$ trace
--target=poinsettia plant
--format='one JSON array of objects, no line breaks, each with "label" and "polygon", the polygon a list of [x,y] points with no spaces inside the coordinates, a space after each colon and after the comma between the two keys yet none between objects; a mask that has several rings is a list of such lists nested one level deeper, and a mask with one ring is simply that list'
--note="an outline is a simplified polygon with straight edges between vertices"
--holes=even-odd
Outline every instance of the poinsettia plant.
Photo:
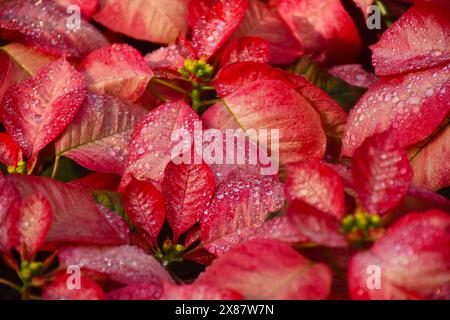
[{"label": "poinsettia plant", "polygon": [[[52,299],[450,299],[450,202],[447,197],[450,183],[449,115],[450,107],[450,6],[446,0],[387,1],[259,0],[0,0],[0,298]],[[369,29],[368,19],[379,19],[379,27]]]}]

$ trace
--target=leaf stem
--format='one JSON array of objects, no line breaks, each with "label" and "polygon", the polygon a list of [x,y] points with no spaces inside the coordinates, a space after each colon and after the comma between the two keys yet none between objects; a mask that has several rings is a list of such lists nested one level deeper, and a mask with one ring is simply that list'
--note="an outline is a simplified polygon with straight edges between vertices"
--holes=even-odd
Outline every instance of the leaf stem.
[{"label": "leaf stem", "polygon": [[162,85],[172,89],[178,92],[185,94],[187,93],[187,91],[176,85],[168,81],[166,81],[155,77],[151,79],[154,82]]},{"label": "leaf stem", "polygon": [[55,157],[55,161],[52,174],[51,178],[54,179],[56,177],[60,162],[60,160],[61,156],[59,155],[58,155]]},{"label": "leaf stem", "polygon": [[206,100],[201,102],[200,105],[201,107],[210,105],[223,101],[220,99],[214,99],[210,100]]},{"label": "leaf stem", "polygon": [[15,284],[14,283],[2,278],[0,278],[0,284],[6,285],[7,286],[15,290],[20,293],[22,293],[22,288],[19,286]]},{"label": "leaf stem", "polygon": [[215,90],[215,87],[213,86],[200,86],[200,89],[204,91],[213,90]]}]

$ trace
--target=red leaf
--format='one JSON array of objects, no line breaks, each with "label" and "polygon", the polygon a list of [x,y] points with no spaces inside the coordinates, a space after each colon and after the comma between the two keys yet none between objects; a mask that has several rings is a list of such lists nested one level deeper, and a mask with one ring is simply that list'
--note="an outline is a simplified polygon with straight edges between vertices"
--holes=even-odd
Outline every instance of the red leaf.
[{"label": "red leaf", "polygon": [[270,59],[269,42],[261,38],[248,36],[246,37],[241,37],[235,40],[228,45],[224,50],[221,56],[220,63],[222,69],[225,66],[236,62],[251,61],[263,63],[268,63]]},{"label": "red leaf", "polygon": [[343,138],[343,155],[351,156],[356,148],[368,137],[391,128],[397,139],[400,147],[406,147],[424,139],[432,133],[444,119],[450,109],[450,82],[448,75],[450,66],[396,76],[383,78],[374,84],[370,88],[360,99],[355,107],[350,111],[345,134]]},{"label": "red leaf", "polygon": [[84,277],[80,277],[80,288],[69,289],[68,283],[72,280],[69,279],[70,275],[66,274],[59,274],[51,284],[45,286],[43,290],[42,298],[45,300],[104,300],[104,294],[102,288],[97,284],[93,281],[88,278]]},{"label": "red leaf", "polygon": [[20,205],[16,208],[18,221],[16,223],[15,230],[15,234],[17,238],[16,248],[19,252],[23,246],[26,250],[27,257],[32,257],[39,250],[45,239],[49,231],[52,221],[52,210],[51,205],[47,199],[40,193],[36,193],[25,198],[21,201]]},{"label": "red leaf", "polygon": [[448,164],[450,163],[450,128],[448,125],[445,129],[425,145],[424,147],[417,151],[413,149],[411,163],[414,172],[413,185],[420,186],[433,190],[437,190],[446,187],[450,185],[450,168]]},{"label": "red leaf", "polygon": [[84,18],[89,19],[93,16],[98,9],[99,7],[99,0],[56,0],[57,3],[62,6],[66,9],[73,5],[78,6]]},{"label": "red leaf", "polygon": [[214,0],[187,0],[189,1],[188,6],[188,21],[190,26],[193,27],[198,24],[200,20],[210,9],[214,4]]},{"label": "red leaf", "polygon": [[332,168],[325,164],[318,162],[304,162],[302,163],[293,163],[288,166],[288,178],[286,182],[286,194],[289,200],[299,199],[314,207],[339,219],[343,218],[344,212],[344,187],[340,177]]},{"label": "red leaf", "polygon": [[212,6],[208,8],[192,27],[193,31],[192,40],[195,49],[196,49],[198,57],[210,58],[214,54],[236,30],[244,17],[244,14],[248,6],[248,0],[215,0],[212,4]]},{"label": "red leaf", "polygon": [[340,0],[325,1],[317,0],[277,0],[278,8],[279,13],[286,22],[303,45],[306,53],[313,56],[316,59],[325,62],[330,65],[350,63],[355,61],[359,58],[362,44],[356,27],[353,21],[342,5]]},{"label": "red leaf", "polygon": [[84,101],[87,91],[84,79],[66,60],[60,59],[42,68],[33,79],[23,81],[9,89],[5,94],[2,104],[4,126],[12,137],[22,148],[28,157],[35,155],[43,148],[57,137],[73,119]]},{"label": "red leaf", "polygon": [[220,255],[229,248],[229,243],[237,243],[250,234],[253,229],[262,225],[270,213],[278,210],[283,206],[284,200],[284,194],[282,185],[271,177],[259,176],[243,174],[232,178],[218,186],[214,197],[201,222],[201,234],[202,246],[210,252],[216,255]]},{"label": "red leaf", "polygon": [[133,133],[128,149],[129,156],[128,165],[124,175],[131,174],[138,179],[143,180],[152,179],[161,182],[163,177],[163,173],[166,166],[171,161],[171,152],[178,142],[171,139],[174,132],[183,129],[192,134],[195,122],[200,121],[197,114],[183,100],[166,103],[151,111],[137,124]]},{"label": "red leaf", "polygon": [[12,0],[10,1],[3,1],[0,5],[0,34],[3,30],[4,36],[9,36],[15,40],[19,39],[33,47],[53,55],[81,58],[93,50],[107,45],[107,41],[100,32],[87,22],[83,20],[80,21],[80,28],[72,30],[66,26],[68,16],[65,10],[57,5],[51,0],[41,0],[37,2],[34,0]]},{"label": "red leaf", "polygon": [[[224,99],[224,103],[220,102],[212,106],[204,113],[202,118],[206,126],[210,128],[231,129],[242,129],[246,131],[250,129],[279,129],[279,143],[271,141],[271,153],[279,152],[281,163],[286,163],[305,160],[321,159],[325,152],[326,139],[321,124],[320,118],[309,102],[296,91],[281,81],[271,81],[259,80],[246,85]],[[265,143],[268,147],[267,142],[260,141],[260,149]],[[274,131],[268,133],[269,137]]]},{"label": "red leaf", "polygon": [[244,298],[240,294],[232,290],[226,289],[220,289],[210,284],[206,285],[200,285],[195,283],[190,285],[181,285],[165,284],[164,289],[164,293],[161,299],[164,300],[241,300]]},{"label": "red leaf", "polygon": [[83,177],[70,181],[69,184],[76,187],[81,188],[88,190],[104,190],[115,191],[120,183],[120,176],[111,174],[98,173],[94,172]]},{"label": "red leaf", "polygon": [[153,72],[139,52],[132,47],[126,44],[115,44],[93,51],[84,59],[79,68],[80,72],[84,74],[88,82],[90,90],[96,92],[104,94],[109,94],[130,102],[136,102],[142,95],[150,80],[153,76]]},{"label": "red leaf", "polygon": [[269,9],[266,4],[258,0],[249,0],[249,8],[246,12],[243,20],[237,32],[238,35],[243,36],[252,36],[261,38],[269,42],[270,60],[271,64],[286,64],[295,61],[303,52],[303,47],[293,34],[287,24],[283,21],[275,8]]},{"label": "red leaf", "polygon": [[325,299],[330,291],[332,276],[330,270],[324,264],[313,264],[287,245],[274,240],[253,240],[237,246],[213,262],[200,276],[196,283],[205,285],[213,284],[220,288],[233,290],[240,293],[247,299],[263,300],[268,299],[280,300],[289,299]]},{"label": "red leaf", "polygon": [[173,282],[168,272],[152,257],[137,247],[123,245],[125,246],[105,246],[65,247],[61,248],[58,255],[61,266],[78,265],[80,268],[103,273],[109,275],[112,280],[124,284],[135,285],[145,283],[159,283],[162,281]]},{"label": "red leaf", "polygon": [[360,64],[349,64],[343,65],[335,66],[329,70],[330,74],[343,80],[349,84],[354,86],[358,86],[364,88],[369,88],[372,84],[376,82],[377,78],[374,74],[370,72],[365,70]]},{"label": "red leaf", "polygon": [[9,175],[4,177],[0,177],[6,183],[12,184],[17,190],[21,199],[25,199],[30,196],[36,194],[41,194],[47,199],[51,206],[52,218],[52,225],[45,242],[73,242],[107,244],[120,244],[124,242],[123,238],[110,226],[108,221],[98,210],[94,202],[92,197],[83,190],[48,178],[33,176],[13,175]]},{"label": "red leaf", "polygon": [[0,133],[0,162],[8,166],[17,166],[17,163],[23,159],[21,147],[13,141],[10,136],[4,133]]},{"label": "red leaf", "polygon": [[140,181],[133,178],[127,186],[123,195],[123,203],[127,214],[133,223],[154,241],[155,241],[163,225],[165,216],[164,207],[164,200],[160,191],[154,187],[151,182]]},{"label": "red leaf", "polygon": [[116,32],[122,33],[137,39],[161,43],[170,43],[174,42],[179,34],[185,36],[188,28],[187,19],[187,1],[183,0],[174,0],[170,1],[164,0],[105,0],[100,2],[100,10],[92,17],[95,21]]},{"label": "red leaf", "polygon": [[14,230],[13,228],[18,220],[17,215],[17,211],[13,209],[18,206],[21,200],[19,194],[14,185],[10,183],[4,177],[0,176],[0,252],[7,253],[14,244]]},{"label": "red leaf", "polygon": [[130,104],[112,96],[90,93],[71,124],[64,130],[55,143],[55,150],[56,154],[66,156],[81,165],[91,170],[104,173],[112,173],[120,175],[124,172],[127,162],[128,155],[127,148],[131,138],[131,134],[136,124],[145,115],[147,111],[143,108],[136,105]]},{"label": "red leaf", "polygon": [[163,286],[159,281],[154,283],[146,283],[131,285],[114,290],[107,293],[106,298],[109,300],[159,300],[163,293]]},{"label": "red leaf", "polygon": [[180,38],[178,38],[176,44],[171,44],[165,47],[162,47],[152,52],[145,55],[144,59],[158,76],[170,78],[177,78],[180,76],[178,70],[179,68],[183,68],[185,59],[189,58],[194,60],[196,57],[196,53],[193,47],[191,42]]},{"label": "red leaf", "polygon": [[291,225],[297,229],[297,233],[305,238],[304,242],[311,242],[330,247],[344,247],[348,245],[346,239],[340,232],[340,221],[328,213],[326,213],[300,200],[294,200],[290,205],[287,216]]},{"label": "red leaf", "polygon": [[352,162],[352,171],[354,186],[365,208],[371,213],[382,214],[398,205],[404,198],[409,188],[412,178],[412,170],[406,152],[398,146],[393,135],[389,131],[369,137],[355,152]]},{"label": "red leaf", "polygon": [[[352,299],[373,299],[377,300],[394,299],[450,299],[450,293],[448,280],[450,276],[450,229],[450,215],[438,210],[430,210],[423,213],[411,213],[403,217],[390,227],[383,238],[375,243],[371,250],[355,255],[350,264],[348,278],[350,292]],[[370,272],[369,266],[380,268],[380,289],[369,289],[368,284],[373,284],[374,271]]]},{"label": "red leaf", "polygon": [[207,206],[215,190],[215,181],[214,176],[211,170],[205,163],[199,164],[181,164],[177,165],[171,162],[166,167],[162,184],[162,188],[167,210],[167,220],[174,233],[174,241],[177,242],[179,236],[197,223]]},{"label": "red leaf", "polygon": [[443,4],[429,3],[421,1],[417,3],[396,21],[387,31],[383,33],[378,43],[371,47],[373,52],[373,63],[377,75],[393,75],[417,70],[426,69],[450,62],[450,22],[448,16],[448,12],[450,9],[449,3]]}]

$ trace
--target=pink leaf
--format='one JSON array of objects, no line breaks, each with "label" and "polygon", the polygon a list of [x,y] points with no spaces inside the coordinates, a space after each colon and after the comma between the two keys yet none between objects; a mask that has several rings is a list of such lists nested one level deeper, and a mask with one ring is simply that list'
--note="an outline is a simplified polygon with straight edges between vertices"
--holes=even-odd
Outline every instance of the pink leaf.
[{"label": "pink leaf", "polygon": [[80,277],[80,288],[70,289],[68,284],[71,283],[70,275],[66,274],[59,274],[51,284],[45,286],[43,290],[42,298],[45,300],[104,300],[104,294],[102,288],[97,284],[93,281],[88,278],[84,277]]},{"label": "pink leaf", "polygon": [[155,241],[163,225],[165,216],[164,207],[164,200],[160,191],[154,187],[151,182],[140,181],[133,178],[126,188],[123,194],[123,203],[127,214],[133,223],[154,241]]},{"label": "pink leaf", "polygon": [[450,109],[450,82],[448,75],[450,66],[415,72],[397,76],[383,78],[374,84],[370,88],[360,99],[355,107],[350,111],[345,134],[343,138],[343,155],[351,156],[356,148],[368,137],[391,128],[397,139],[400,147],[406,147],[422,140],[431,134],[445,118]]},{"label": "pink leaf", "polygon": [[330,247],[345,247],[347,244],[346,238],[340,233],[340,220],[332,216],[328,213],[322,211],[300,200],[294,200],[290,205],[287,215],[287,219],[289,219],[290,224],[297,229],[297,233],[303,236],[307,241]]},{"label": "pink leaf", "polygon": [[52,225],[45,242],[73,242],[107,244],[122,244],[124,241],[109,224],[105,217],[99,212],[94,202],[92,197],[83,190],[48,178],[34,176],[12,175],[0,178],[7,183],[14,185],[18,192],[21,199],[25,199],[30,196],[37,193],[41,194],[47,199],[51,206],[52,218]]},{"label": "pink leaf", "polygon": [[199,57],[209,58],[217,51],[234,32],[239,26],[244,16],[244,14],[248,6],[248,0],[215,0],[212,4],[196,22],[197,22],[192,28],[193,30],[192,41]]},{"label": "pink leaf", "polygon": [[14,142],[9,135],[4,133],[0,133],[0,162],[8,166],[17,166],[18,162],[22,160],[23,156],[22,155],[22,151],[19,145]]},{"label": "pink leaf", "polygon": [[104,173],[114,173],[120,175],[124,172],[127,162],[128,154],[127,149],[134,127],[147,111],[143,108],[136,105],[130,104],[112,96],[90,93],[71,124],[64,130],[55,143],[55,148],[56,154],[66,156],[81,165],[91,170]]},{"label": "pink leaf", "polygon": [[88,82],[89,88],[92,91],[104,94],[109,94],[130,102],[135,102],[141,97],[153,75],[152,71],[140,53],[132,47],[126,44],[114,44],[109,46],[93,51],[84,59],[79,68],[80,72],[84,74]]},{"label": "pink leaf", "polygon": [[[378,240],[370,250],[355,255],[350,263],[348,279],[350,292],[352,299],[373,299],[377,300],[394,299],[449,299],[450,295],[448,279],[450,278],[450,232],[450,216],[444,212],[437,210],[430,210],[423,213],[411,213],[403,217],[390,227],[382,239]],[[373,277],[377,267],[381,269],[380,288],[370,290],[366,284],[374,284]],[[366,272],[372,266],[372,273]]]},{"label": "pink leaf", "polygon": [[358,86],[364,88],[369,88],[372,84],[376,82],[377,78],[374,74],[370,72],[365,70],[360,64],[348,64],[344,65],[335,66],[329,70],[332,75],[339,78],[343,80],[349,84],[354,86]]},{"label": "pink leaf", "polygon": [[20,251],[23,246],[28,257],[32,257],[39,249],[43,243],[49,231],[52,221],[52,210],[51,205],[47,199],[40,193],[36,193],[25,198],[21,201],[20,205],[16,208],[18,221],[16,222],[15,231],[17,239],[16,249]]},{"label": "pink leaf", "polygon": [[125,246],[107,246],[65,247],[60,249],[58,257],[62,266],[77,265],[81,268],[106,274],[110,276],[111,280],[124,284],[135,285],[143,283],[159,283],[162,281],[173,282],[169,274],[153,257],[137,247],[123,245]]},{"label": "pink leaf", "polygon": [[278,300],[291,299],[325,299],[330,291],[332,276],[330,270],[324,264],[313,264],[287,245],[277,241],[269,240],[253,240],[237,246],[216,260],[202,273],[197,281],[198,284],[213,284],[220,288],[233,290],[240,293],[247,299],[265,300],[270,299]]},{"label": "pink leaf", "polygon": [[340,0],[325,1],[317,0],[277,0],[278,11],[283,18],[303,45],[306,53],[313,56],[316,59],[325,62],[330,65],[350,63],[355,61],[359,58],[362,44],[356,27],[353,21],[342,5]]},{"label": "pink leaf", "polygon": [[448,164],[450,163],[450,128],[447,123],[446,128],[436,136],[431,139],[427,144],[417,150],[414,148],[410,154],[411,158],[411,164],[414,173],[413,184],[417,186],[421,186],[433,190],[437,190],[446,187],[450,185],[450,168]]},{"label": "pink leaf", "polygon": [[17,212],[14,208],[18,206],[21,200],[18,192],[13,184],[9,183],[6,178],[0,176],[0,252],[5,253],[9,252],[10,248],[14,245],[14,228],[16,223],[18,219]]},{"label": "pink leaf", "polygon": [[355,152],[352,162],[352,170],[354,186],[365,208],[371,213],[382,214],[398,205],[404,198],[409,188],[412,178],[412,170],[405,151],[398,147],[394,137],[389,131],[369,137]]},{"label": "pink leaf", "polygon": [[223,243],[237,243],[252,231],[254,227],[258,227],[262,225],[270,213],[278,210],[283,206],[284,196],[282,185],[271,177],[260,176],[241,174],[240,176],[234,177],[218,186],[214,197],[201,222],[201,234],[202,246],[215,255],[221,255],[230,246]]},{"label": "pink leaf", "polygon": [[57,5],[51,0],[41,0],[37,2],[34,0],[13,0],[9,1],[3,1],[0,5],[0,32],[3,32],[15,40],[19,39],[33,47],[53,55],[81,58],[93,50],[107,45],[107,41],[100,32],[84,20],[80,20],[80,28],[69,29],[66,25],[68,16],[65,10]]},{"label": "pink leaf", "polygon": [[3,122],[7,130],[13,138],[22,148],[28,157],[35,155],[43,148],[57,137],[73,119],[84,101],[87,91],[86,85],[82,75],[75,70],[66,60],[60,59],[46,66],[32,79],[26,80],[11,88],[6,92],[2,103],[3,117]]},{"label": "pink leaf", "polygon": [[275,8],[269,9],[267,5],[259,0],[249,0],[249,8],[246,12],[243,20],[239,28],[236,33],[241,36],[252,36],[261,38],[269,42],[270,62],[273,64],[286,64],[295,61],[303,52],[303,47],[293,34],[287,24],[283,21]]},{"label": "pink leaf", "polygon": [[121,177],[117,175],[100,173],[94,172],[83,177],[70,181],[69,184],[76,187],[81,188],[88,190],[104,190],[115,191],[119,185]]},{"label": "pink leaf", "polygon": [[[268,137],[273,133],[273,129],[279,130],[279,142],[271,141],[270,149],[272,153],[279,152],[281,163],[285,164],[291,162],[306,160],[320,159],[324,156],[326,140],[324,131],[322,127],[319,115],[313,108],[309,102],[296,91],[281,81],[270,81],[261,80],[248,84],[224,99],[224,103],[220,102],[212,106],[204,113],[202,118],[206,126],[210,128],[231,129],[242,129],[246,131],[250,129],[271,129],[268,133]],[[267,142],[260,140],[260,149],[264,144],[268,146]]]},{"label": "pink leaf", "polygon": [[237,62],[247,61],[251,61],[263,63],[268,63],[270,59],[269,42],[261,38],[248,36],[239,38],[230,43],[224,50],[221,56],[220,62],[221,68],[229,64]]},{"label": "pink leaf", "polygon": [[194,283],[190,285],[181,285],[165,284],[164,289],[164,293],[161,299],[164,300],[241,300],[244,298],[240,294],[232,290],[226,289],[220,289],[210,284],[206,285],[202,285]]},{"label": "pink leaf", "polygon": [[98,10],[99,6],[99,0],[56,0],[57,3],[62,6],[67,10],[70,6],[74,6],[74,5],[79,7],[80,11],[84,18],[89,19],[93,16],[94,13]]},{"label": "pink leaf", "polygon": [[152,179],[161,182],[163,177],[163,173],[166,166],[171,161],[171,152],[178,142],[171,139],[175,131],[184,130],[192,134],[195,122],[200,121],[196,113],[183,100],[166,103],[151,111],[137,124],[134,131],[128,148],[129,156],[128,165],[124,175],[131,174],[138,179],[143,180]]},{"label": "pink leaf", "polygon": [[179,34],[185,36],[188,28],[187,19],[187,1],[183,0],[174,0],[170,1],[164,0],[103,0],[100,5],[100,10],[92,17],[95,21],[116,32],[122,33],[137,39],[167,44],[174,42]]},{"label": "pink leaf", "polygon": [[375,67],[375,71],[377,75],[393,75],[417,70],[426,69],[450,62],[450,22],[448,18],[449,4],[438,4],[422,2],[418,2],[396,21],[387,31],[383,33],[378,43],[371,47],[373,52],[373,63]]},{"label": "pink leaf", "polygon": [[207,206],[215,190],[215,181],[214,176],[211,170],[205,163],[199,164],[181,164],[177,165],[170,161],[165,170],[162,188],[167,210],[167,219],[174,233],[175,242],[177,242],[178,237],[198,222],[200,218]]},{"label": "pink leaf", "polygon": [[286,182],[286,194],[289,200],[299,199],[314,207],[339,219],[343,218],[344,212],[344,187],[340,177],[332,168],[327,165],[320,162],[304,162],[302,163],[293,163],[288,166],[288,178]]}]

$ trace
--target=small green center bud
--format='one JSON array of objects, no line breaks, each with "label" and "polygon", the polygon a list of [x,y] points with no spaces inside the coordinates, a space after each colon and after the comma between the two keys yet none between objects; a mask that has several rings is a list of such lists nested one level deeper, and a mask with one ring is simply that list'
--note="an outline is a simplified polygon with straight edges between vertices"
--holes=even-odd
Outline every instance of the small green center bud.
[{"label": "small green center bud", "polygon": [[19,160],[16,167],[12,166],[8,166],[7,169],[8,173],[12,174],[16,173],[17,174],[25,174],[27,173],[26,162],[21,160],[20,162]]}]

